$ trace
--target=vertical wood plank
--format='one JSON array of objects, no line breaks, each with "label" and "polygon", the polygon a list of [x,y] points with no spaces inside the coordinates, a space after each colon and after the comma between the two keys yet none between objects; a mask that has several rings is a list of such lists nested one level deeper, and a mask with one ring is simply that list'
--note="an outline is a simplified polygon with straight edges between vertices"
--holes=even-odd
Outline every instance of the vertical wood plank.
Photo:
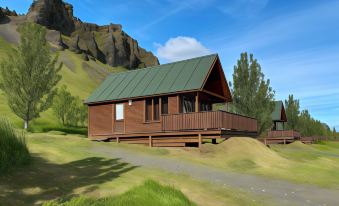
[{"label": "vertical wood plank", "polygon": [[202,135],[200,133],[198,136],[198,140],[199,148],[201,148],[202,144]]},{"label": "vertical wood plank", "polygon": [[149,136],[149,147],[152,147],[152,136]]}]

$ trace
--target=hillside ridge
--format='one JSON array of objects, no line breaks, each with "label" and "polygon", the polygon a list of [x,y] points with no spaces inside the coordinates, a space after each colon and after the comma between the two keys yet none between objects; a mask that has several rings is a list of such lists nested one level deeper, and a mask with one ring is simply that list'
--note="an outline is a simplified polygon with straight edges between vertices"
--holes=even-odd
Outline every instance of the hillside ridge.
[{"label": "hillside ridge", "polygon": [[102,63],[115,67],[121,66],[130,69],[142,68],[151,66],[160,65],[157,57],[151,52],[147,51],[139,46],[138,42],[122,30],[122,25],[113,23],[101,26],[96,24],[83,22],[78,18],[73,15],[73,6],[61,0],[35,0],[31,5],[27,14],[18,16],[15,11],[11,12],[8,8],[4,9],[0,8],[0,24],[9,24],[12,20],[16,23],[33,22],[44,26],[48,29],[47,38],[49,42],[56,43],[62,49],[68,49],[77,54],[82,54],[85,60],[91,59],[98,60]]}]

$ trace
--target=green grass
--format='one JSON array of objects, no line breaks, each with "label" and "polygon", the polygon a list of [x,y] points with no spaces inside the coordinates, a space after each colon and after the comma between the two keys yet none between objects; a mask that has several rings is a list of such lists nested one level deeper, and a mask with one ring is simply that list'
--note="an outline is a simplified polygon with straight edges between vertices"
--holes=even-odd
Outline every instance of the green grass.
[{"label": "green grass", "polygon": [[[66,84],[68,88],[72,95],[77,96],[84,100],[93,92],[100,82],[100,81],[85,71],[82,65],[84,61],[81,58],[81,54],[76,54],[68,50],[64,50],[59,52],[59,59],[68,62],[63,65],[61,71],[62,79],[57,86],[59,87]],[[50,109],[40,114],[41,117],[31,122],[31,130],[38,132],[47,130],[43,128],[55,128],[62,127],[53,113],[51,109]],[[23,128],[23,121],[16,116],[10,109],[8,105],[6,97],[3,91],[0,90],[0,113],[4,116],[8,118],[17,128]],[[102,63],[98,61],[90,61],[85,63],[87,63],[93,67],[93,70],[95,70],[99,67],[103,68],[111,73],[126,71],[126,69],[121,67],[112,67],[108,65]],[[0,37],[0,62],[4,59],[9,51],[13,46]]]},{"label": "green grass", "polygon": [[141,205],[156,206],[170,206],[174,205],[179,206],[194,206],[195,204],[190,201],[182,192],[178,190],[173,187],[168,186],[164,186],[152,180],[148,180],[143,184],[132,189],[118,196],[114,197],[109,197],[96,199],[96,198],[77,197],[65,202],[61,201],[53,201],[43,204],[43,206],[124,206],[128,205],[133,206]]},{"label": "green grass", "polygon": [[155,148],[149,149],[145,147],[134,145],[124,145],[111,142],[105,145],[113,148],[118,147],[123,147],[138,152],[169,157],[197,163],[229,171],[258,175],[278,179],[287,180],[293,182],[310,184],[327,188],[339,188],[339,142],[322,142],[319,144],[307,145],[297,142],[287,145],[272,145],[270,148],[266,147],[261,143],[253,139],[252,138],[232,138],[218,145],[205,144],[200,148]]},{"label": "green grass", "polygon": [[13,127],[7,119],[0,117],[0,175],[11,170],[16,167],[28,164],[30,160],[30,155],[28,149],[26,145],[24,133],[16,132]]},{"label": "green grass", "polygon": [[[115,199],[141,185],[148,180],[152,180],[179,190],[190,200],[198,205],[210,206],[237,205],[243,206],[252,205],[268,205],[264,197],[254,196],[245,192],[231,188],[212,184],[191,178],[190,176],[181,174],[173,174],[165,171],[141,167],[135,167],[115,158],[109,158],[95,154],[90,152],[92,147],[106,145],[110,147],[109,143],[92,142],[80,135],[67,135],[56,132],[48,133],[29,133],[26,138],[29,149],[33,157],[30,165],[24,168],[19,168],[7,175],[0,177],[0,205],[40,205],[47,201],[62,199],[67,200],[74,198],[86,196],[88,198],[95,199],[111,198]],[[151,154],[158,155],[162,155],[164,150],[154,148]],[[144,151],[148,147],[140,147],[139,152]],[[118,146],[126,146],[122,144]]]}]

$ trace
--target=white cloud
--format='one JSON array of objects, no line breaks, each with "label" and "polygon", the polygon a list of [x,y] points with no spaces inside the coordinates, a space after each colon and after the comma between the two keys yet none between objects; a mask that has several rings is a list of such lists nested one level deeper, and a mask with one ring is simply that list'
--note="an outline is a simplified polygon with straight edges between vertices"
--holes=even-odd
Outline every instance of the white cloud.
[{"label": "white cloud", "polygon": [[196,39],[192,37],[178,36],[179,37],[171,38],[163,45],[156,43],[155,45],[157,48],[157,56],[167,62],[171,62],[176,61],[187,59],[200,56],[206,55],[211,53],[211,51],[204,46]]}]

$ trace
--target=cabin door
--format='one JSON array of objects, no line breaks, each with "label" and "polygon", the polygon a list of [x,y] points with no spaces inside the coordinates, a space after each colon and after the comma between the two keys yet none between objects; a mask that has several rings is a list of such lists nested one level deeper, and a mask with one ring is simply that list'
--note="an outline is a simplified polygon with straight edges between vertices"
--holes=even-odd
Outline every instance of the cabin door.
[{"label": "cabin door", "polygon": [[124,133],[125,131],[125,120],[124,113],[125,115],[124,108],[124,103],[118,103],[120,104],[115,104],[115,118],[114,129],[114,133]]}]

